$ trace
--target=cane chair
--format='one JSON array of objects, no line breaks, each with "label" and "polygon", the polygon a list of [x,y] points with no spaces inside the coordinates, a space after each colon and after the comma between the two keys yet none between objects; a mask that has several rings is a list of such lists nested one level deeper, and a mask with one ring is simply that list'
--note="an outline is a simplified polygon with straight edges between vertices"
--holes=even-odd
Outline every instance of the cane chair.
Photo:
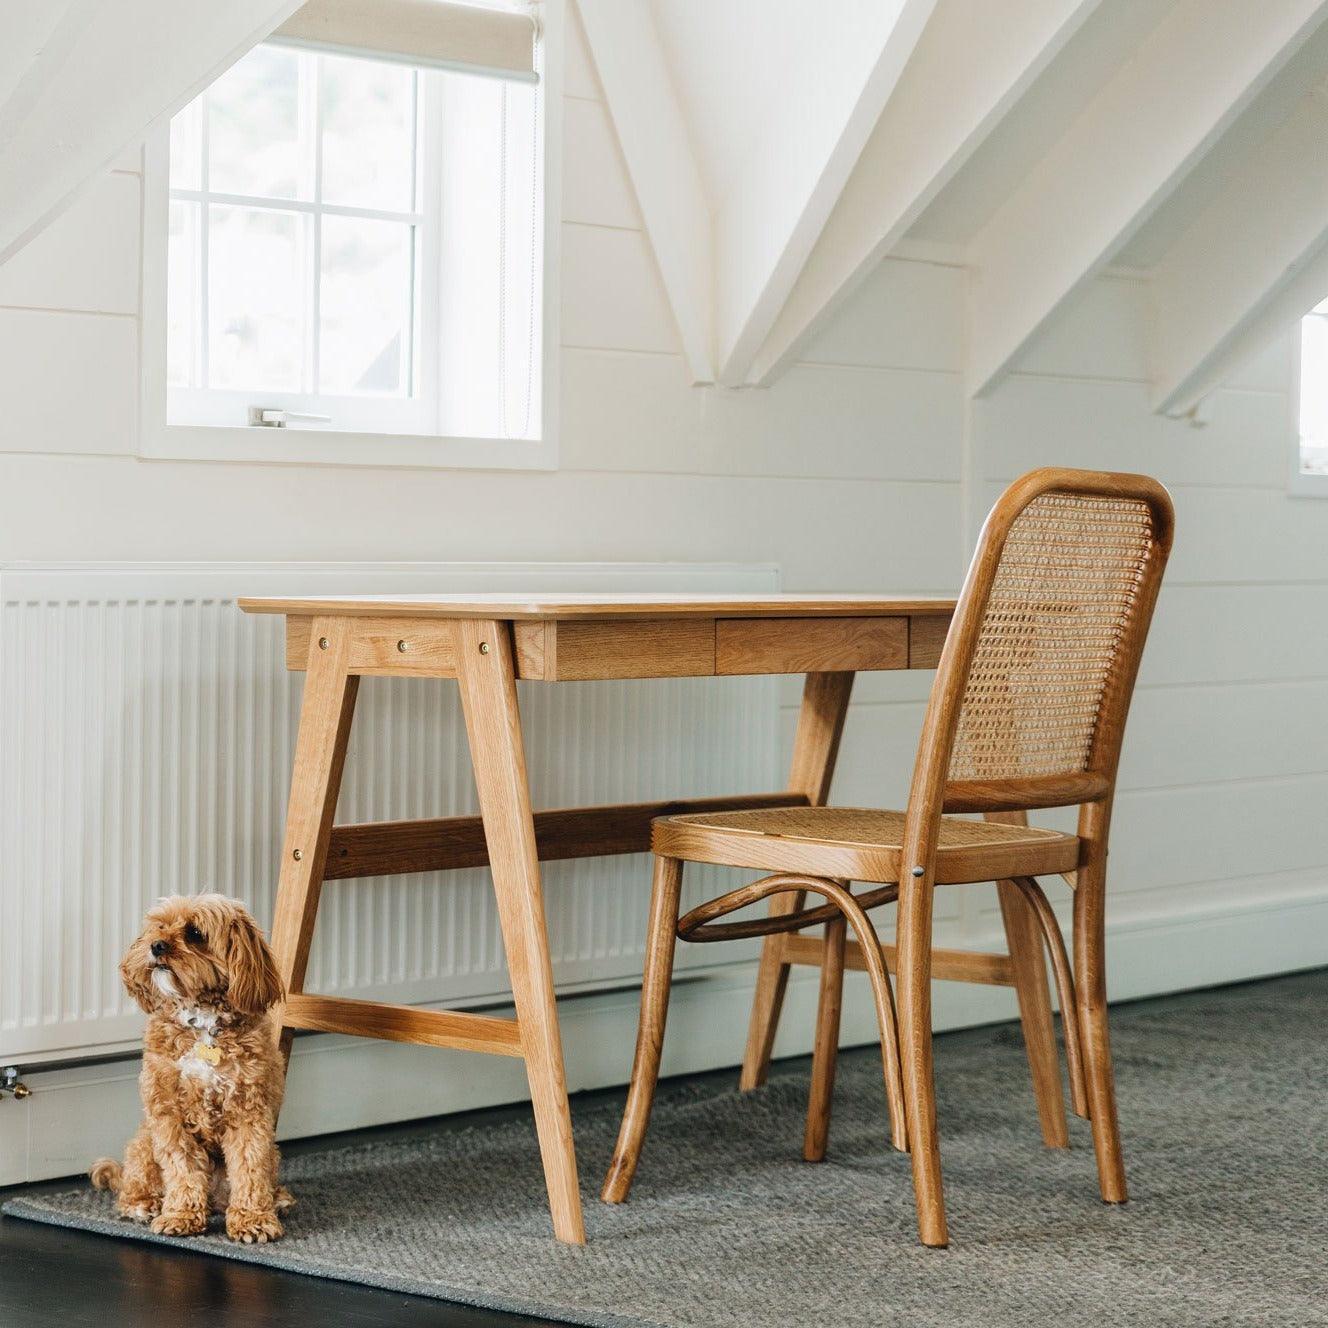
[{"label": "cane chair", "polygon": [[[932,915],[935,886],[997,880],[1008,925],[1016,903],[1026,906],[1049,949],[1060,1001],[1073,1108],[1091,1121],[1101,1197],[1112,1204],[1127,1199],[1109,1046],[1105,987],[1104,900],[1108,832],[1125,718],[1173,533],[1173,511],[1166,489],[1147,477],[1049,468],[1026,474],[1002,494],[985,524],[944,645],[927,709],[906,811],[802,807],[659,818],[652,829],[655,865],[639,1032],[627,1106],[602,1198],[625,1201],[639,1160],[657,1080],[676,938],[699,942],[759,936],[791,942],[790,933],[825,924],[805,1155],[814,1159],[824,1152],[848,926],[871,984],[880,1031],[892,1142],[910,1151],[920,1239],[929,1247],[948,1244],[937,1136],[931,1039]],[[765,876],[679,916],[680,882],[685,860],[762,871]],[[1073,965],[1038,876],[1060,874],[1073,887]],[[1030,828],[1027,810],[1078,805],[1077,834]],[[898,907],[895,947],[881,946],[867,911],[894,901]],[[726,922],[719,919],[764,898],[773,899],[769,917]],[[894,966],[898,985],[898,1029],[887,969]],[[964,977],[952,951],[941,975]],[[984,821],[954,819],[951,813],[982,813]],[[998,957],[969,954],[974,965]],[[808,908],[809,892],[825,902]]]}]

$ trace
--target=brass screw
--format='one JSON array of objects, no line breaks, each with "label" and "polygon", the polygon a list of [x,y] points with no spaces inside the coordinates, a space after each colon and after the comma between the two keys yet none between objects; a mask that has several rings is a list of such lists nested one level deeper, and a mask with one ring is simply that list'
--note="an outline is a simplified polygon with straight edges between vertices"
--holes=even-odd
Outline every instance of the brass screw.
[{"label": "brass screw", "polygon": [[486,641],[482,641],[479,645],[479,652],[486,655],[491,652],[489,645]]},{"label": "brass screw", "polygon": [[405,639],[397,641],[397,647],[398,652],[405,653],[409,647]]},{"label": "brass screw", "polygon": [[301,861],[303,857],[302,849],[298,848],[293,850],[293,859],[296,861]]},{"label": "brass screw", "polygon": [[15,1100],[22,1100],[31,1096],[31,1090],[25,1083],[19,1082],[13,1086],[12,1093]]},{"label": "brass screw", "polygon": [[327,637],[320,637],[318,643],[320,649],[325,650],[329,648],[329,641]]}]

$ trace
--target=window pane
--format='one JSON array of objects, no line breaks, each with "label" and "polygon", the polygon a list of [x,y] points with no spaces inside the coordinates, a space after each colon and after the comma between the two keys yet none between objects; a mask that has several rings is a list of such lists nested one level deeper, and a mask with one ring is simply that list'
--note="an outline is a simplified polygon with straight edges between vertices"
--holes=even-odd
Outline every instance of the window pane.
[{"label": "window pane", "polygon": [[352,58],[323,56],[320,69],[323,127],[323,200],[334,204],[394,211],[411,211],[414,202],[414,71],[404,67]]},{"label": "window pane", "polygon": [[201,145],[202,99],[198,98],[172,119],[170,129],[170,187],[180,189],[197,190],[201,188]]},{"label": "window pane", "polygon": [[1306,473],[1328,473],[1328,318],[1316,313],[1305,318],[1302,323],[1302,349],[1300,403],[1301,467]]},{"label": "window pane", "polygon": [[240,60],[208,92],[209,188],[215,192],[286,198],[309,197],[307,161],[311,154],[302,150],[302,125],[300,89],[301,56],[295,51],[273,47],[257,47]]},{"label": "window pane", "polygon": [[413,267],[412,256],[414,227],[404,224],[327,216],[323,217],[320,355],[320,390],[325,393],[410,396]]},{"label": "window pane", "polygon": [[214,205],[210,209],[209,252],[209,386],[223,388],[264,388],[291,391],[303,390],[307,296],[306,261],[306,218],[295,213]]},{"label": "window pane", "polygon": [[189,202],[171,201],[169,207],[167,352],[167,381],[169,385],[198,386],[200,379],[199,349],[200,231],[201,204]]}]

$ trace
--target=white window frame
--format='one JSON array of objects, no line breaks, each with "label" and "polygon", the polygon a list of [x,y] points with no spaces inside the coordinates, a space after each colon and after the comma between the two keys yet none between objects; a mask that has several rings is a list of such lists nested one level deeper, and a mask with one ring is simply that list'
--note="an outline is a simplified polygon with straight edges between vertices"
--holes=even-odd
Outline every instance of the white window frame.
[{"label": "white window frame", "polygon": [[[289,426],[277,428],[168,423],[166,369],[169,178],[169,119],[154,127],[147,137],[144,151],[140,347],[141,375],[139,456],[145,459],[231,462],[474,469],[556,469],[559,451],[561,182],[563,29],[565,0],[544,0],[540,5],[540,106],[538,151],[542,170],[543,232],[541,363],[536,367],[541,383],[540,437],[532,439],[478,438],[367,429],[362,432]],[[265,406],[308,411],[308,398],[295,393],[239,393]],[[354,410],[376,409],[401,421],[403,401],[369,398],[355,404]],[[426,266],[431,259],[426,241],[419,266]]]},{"label": "white window frame", "polygon": [[[421,280],[423,273],[439,271],[439,137],[424,128],[438,122],[438,89],[428,70],[417,70],[414,91],[414,141],[415,205],[411,210],[385,211],[329,203],[321,197],[321,150],[315,149],[313,199],[287,199],[270,196],[255,197],[170,185],[168,198],[199,204],[204,254],[208,242],[207,209],[213,204],[297,215],[310,218],[337,217],[388,221],[415,227],[416,247],[412,268],[411,380],[426,384],[426,393],[408,397],[340,395],[316,392],[176,386],[170,391],[193,425],[224,428],[243,418],[250,407],[260,406],[307,414],[330,412],[339,432],[355,431],[429,435],[426,422],[437,418],[437,374],[421,375],[425,362],[437,362],[438,282]],[[322,100],[319,90],[321,51],[303,50],[292,52],[306,65],[300,76],[314,75],[307,87],[313,104],[311,114],[315,143],[322,139]],[[317,364],[320,323],[317,308],[320,282],[314,276],[309,331]],[[319,228],[313,228],[313,270],[319,271]],[[205,307],[200,319],[206,339],[207,316]],[[207,283],[203,283],[202,300],[207,301]]]},{"label": "white window frame", "polygon": [[[1292,496],[1328,498],[1328,475],[1303,473],[1301,467],[1300,403],[1303,349],[1302,344],[1303,319],[1297,322],[1295,334],[1290,340],[1292,351],[1288,420],[1290,440],[1290,469],[1289,492]],[[1324,317],[1328,315],[1311,315]]]}]

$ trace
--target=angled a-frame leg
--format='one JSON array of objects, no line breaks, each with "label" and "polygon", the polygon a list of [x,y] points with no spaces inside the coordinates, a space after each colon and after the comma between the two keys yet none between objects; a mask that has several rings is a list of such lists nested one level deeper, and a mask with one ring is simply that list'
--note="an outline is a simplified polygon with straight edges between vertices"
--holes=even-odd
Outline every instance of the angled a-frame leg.
[{"label": "angled a-frame leg", "polygon": [[539,866],[518,707],[511,631],[509,623],[464,619],[457,623],[457,671],[481,812],[556,1238],[567,1243],[584,1244],[585,1238],[547,935]]},{"label": "angled a-frame leg", "polygon": [[[344,619],[320,618],[312,622],[309,651],[271,936],[273,954],[287,995],[302,991],[360,677],[348,672],[351,627]],[[273,1014],[284,1058],[288,1058],[293,1033],[283,1027],[280,1007]]]}]

